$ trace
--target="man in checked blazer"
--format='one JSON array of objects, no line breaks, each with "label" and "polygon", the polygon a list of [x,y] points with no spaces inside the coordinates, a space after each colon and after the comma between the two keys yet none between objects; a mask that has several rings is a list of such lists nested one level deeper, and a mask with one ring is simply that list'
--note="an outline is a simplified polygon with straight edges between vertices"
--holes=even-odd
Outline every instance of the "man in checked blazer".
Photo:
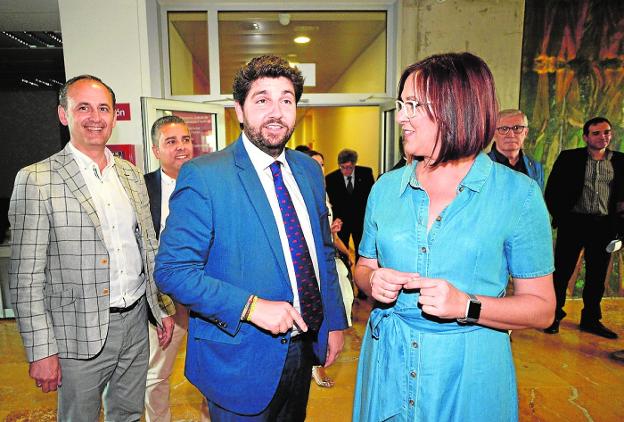
[{"label": "man in checked blazer", "polygon": [[97,420],[103,400],[106,420],[122,421],[139,420],[142,413],[149,351],[147,326],[148,311],[158,325],[161,344],[166,345],[171,339],[174,309],[169,298],[159,296],[153,280],[154,257],[157,246],[150,213],[148,196],[142,174],[131,164],[114,156],[105,146],[116,123],[114,92],[95,76],[82,75],[69,80],[60,91],[58,113],[60,122],[69,127],[70,141],[61,152],[21,170],[16,177],[10,204],[9,217],[12,230],[12,249],[9,276],[14,311],[30,365],[29,374],[44,393],[58,389],[58,421]]}]

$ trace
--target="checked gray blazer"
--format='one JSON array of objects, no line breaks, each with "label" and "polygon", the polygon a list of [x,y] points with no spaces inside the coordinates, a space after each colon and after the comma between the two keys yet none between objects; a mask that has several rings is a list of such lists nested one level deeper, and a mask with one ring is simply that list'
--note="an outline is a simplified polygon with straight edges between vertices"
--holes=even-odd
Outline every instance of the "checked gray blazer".
[{"label": "checked gray blazer", "polygon": [[[68,144],[63,150],[42,161],[22,169],[17,174],[10,203],[9,214],[12,237],[12,248],[9,272],[10,288],[15,315],[29,362],[35,361],[58,353],[61,358],[88,359],[98,354],[102,348],[108,333],[110,279],[109,256],[103,240],[102,229],[93,201]],[[148,195],[141,172],[129,162],[115,157],[115,169],[135,211],[138,224],[135,233],[143,260],[143,271],[146,278],[146,295],[152,315],[160,325],[161,310],[170,315],[176,311],[169,297],[158,294],[153,278],[154,260],[157,244],[151,218]]]}]

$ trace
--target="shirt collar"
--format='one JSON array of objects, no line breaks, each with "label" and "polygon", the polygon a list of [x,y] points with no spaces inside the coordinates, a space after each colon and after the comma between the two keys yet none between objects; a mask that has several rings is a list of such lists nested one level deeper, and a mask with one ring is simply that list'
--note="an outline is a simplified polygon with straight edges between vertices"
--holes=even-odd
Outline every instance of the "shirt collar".
[{"label": "shirt collar", "polygon": [[[605,150],[605,160],[611,160],[612,156],[612,151],[607,147]],[[587,154],[591,159],[591,153],[590,155],[589,149],[590,148],[586,147]]]},{"label": "shirt collar", "polygon": [[285,153],[285,148],[276,159],[262,151],[249,140],[244,132],[242,134],[243,145],[253,165],[257,172],[264,172],[273,162],[277,161],[281,163],[283,168],[290,172],[290,169],[286,160]]},{"label": "shirt collar", "polygon": [[355,173],[356,169],[354,164],[354,168],[350,176],[343,176],[344,181],[347,182],[349,177],[351,177],[351,180],[354,181],[355,181]]},{"label": "shirt collar", "polygon": [[[489,176],[493,163],[485,153],[481,152],[477,156],[468,173],[460,183],[458,189],[462,190],[463,186],[476,192],[480,191]],[[420,186],[420,185],[416,177],[416,168],[419,162],[414,159],[411,164],[407,165],[403,168],[403,172],[400,186],[399,195],[402,195],[406,189],[408,185],[415,188]]]},{"label": "shirt collar", "polygon": [[[79,150],[69,141],[69,146],[72,153],[74,157],[80,168],[86,169],[90,168],[94,166],[97,168],[97,164],[88,156]],[[104,169],[114,166],[114,159],[113,155],[108,148],[105,147],[104,151],[107,163]]]},{"label": "shirt collar", "polygon": [[162,182],[166,184],[173,185],[176,183],[176,179],[173,178],[167,175],[161,168],[161,170],[160,168]]},{"label": "shirt collar", "polygon": [[[495,156],[498,163],[509,163],[509,161],[508,157],[503,154],[499,151],[498,152],[495,141],[492,145],[491,150]],[[522,161],[524,158],[522,149],[520,149],[519,152],[519,161]]]}]

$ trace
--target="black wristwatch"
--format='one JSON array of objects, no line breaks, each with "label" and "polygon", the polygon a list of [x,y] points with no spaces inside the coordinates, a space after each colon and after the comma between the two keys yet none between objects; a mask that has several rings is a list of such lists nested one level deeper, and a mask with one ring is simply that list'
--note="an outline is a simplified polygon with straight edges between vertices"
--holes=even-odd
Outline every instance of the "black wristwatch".
[{"label": "black wristwatch", "polygon": [[466,313],[464,318],[458,318],[457,321],[463,324],[474,324],[479,320],[481,308],[481,303],[474,294],[468,294],[469,298],[466,308]]}]

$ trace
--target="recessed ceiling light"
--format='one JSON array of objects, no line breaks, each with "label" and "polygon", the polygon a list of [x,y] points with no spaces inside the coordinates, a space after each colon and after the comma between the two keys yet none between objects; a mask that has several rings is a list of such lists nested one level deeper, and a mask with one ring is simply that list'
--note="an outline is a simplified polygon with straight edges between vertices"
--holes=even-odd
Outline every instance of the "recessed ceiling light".
[{"label": "recessed ceiling light", "polygon": [[306,44],[310,42],[310,38],[306,36],[299,36],[294,39],[295,44],[296,43],[301,44]]}]

